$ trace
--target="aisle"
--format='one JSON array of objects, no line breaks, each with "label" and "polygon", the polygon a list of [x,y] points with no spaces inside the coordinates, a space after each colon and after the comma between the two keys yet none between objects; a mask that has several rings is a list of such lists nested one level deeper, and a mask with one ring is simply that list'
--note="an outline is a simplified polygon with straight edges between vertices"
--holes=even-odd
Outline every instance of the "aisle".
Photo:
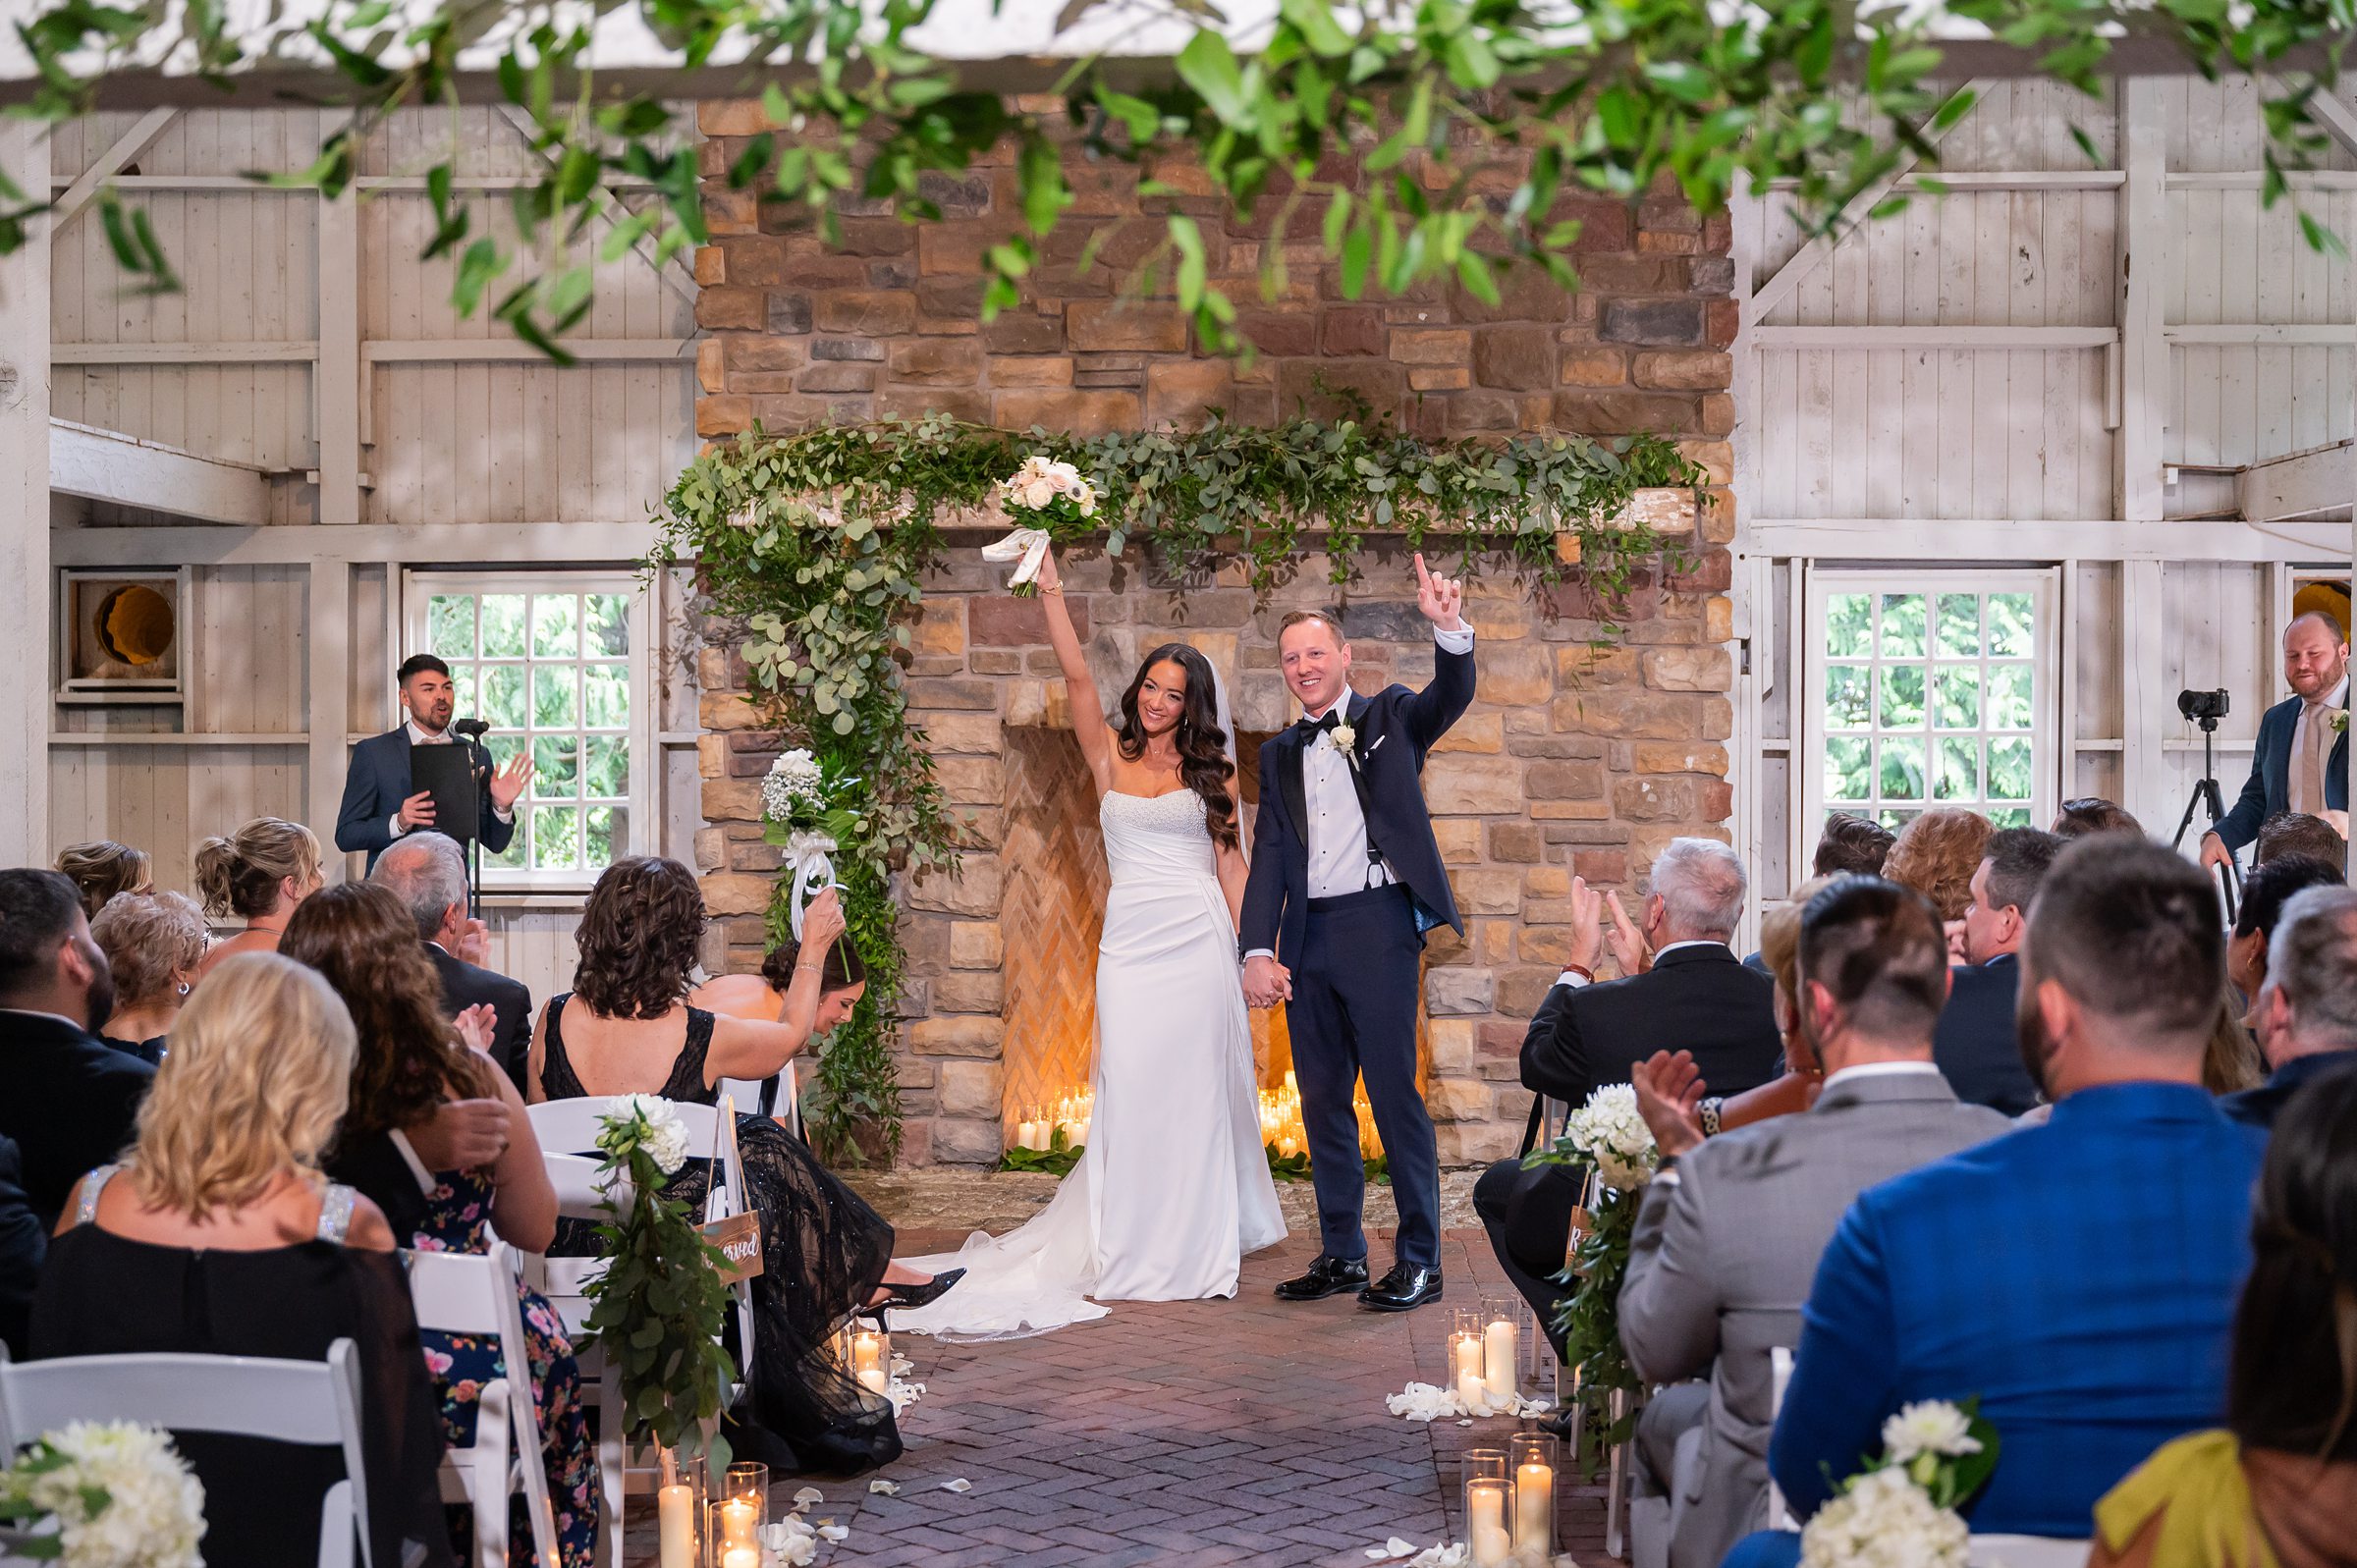
[{"label": "aisle", "polygon": [[[1453,1529],[1458,1485],[1454,1453],[1480,1439],[1502,1446],[1508,1422],[1425,1427],[1389,1416],[1383,1401],[1412,1377],[1439,1381],[1448,1306],[1501,1288],[1480,1230],[1447,1232],[1445,1303],[1400,1317],[1363,1313],[1346,1297],[1300,1307],[1276,1302],[1271,1287],[1309,1260],[1315,1240],[1299,1236],[1247,1262],[1238,1301],[1119,1307],[1110,1318],[1033,1339],[978,1347],[904,1341],[928,1391],[903,1424],[908,1452],[882,1476],[903,1487],[899,1495],[870,1494],[867,1479],[814,1483],[827,1499],[809,1513],[850,1527],[849,1540],[821,1551],[820,1564],[961,1568],[965,1565],[1274,1564],[1370,1568],[1365,1551],[1397,1534],[1429,1546]],[[1583,1564],[1601,1562],[1601,1495],[1590,1488],[1567,1501],[1561,1530]],[[955,1244],[953,1233],[907,1231],[908,1250]],[[630,1563],[651,1562],[651,1539],[632,1529]],[[971,1483],[963,1493],[942,1489],[958,1478]]]}]

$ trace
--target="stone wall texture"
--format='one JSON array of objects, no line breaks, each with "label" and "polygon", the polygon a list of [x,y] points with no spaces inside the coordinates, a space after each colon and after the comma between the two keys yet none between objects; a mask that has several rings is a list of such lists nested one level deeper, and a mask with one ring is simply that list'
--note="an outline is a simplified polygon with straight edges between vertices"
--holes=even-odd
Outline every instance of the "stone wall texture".
[{"label": "stone wall texture", "polygon": [[[1399,299],[1344,300],[1304,218],[1289,241],[1270,234],[1275,208],[1236,220],[1184,166],[1149,173],[1183,195],[1141,198],[1129,166],[1070,161],[1078,203],[1016,309],[979,320],[980,257],[1017,211],[1012,168],[1002,163],[939,185],[942,221],[911,226],[850,204],[838,249],[728,188],[722,173],[763,124],[757,103],[702,105],[711,244],[699,252],[699,432],[708,438],[938,410],[988,424],[1090,432],[1198,423],[1214,407],[1242,422],[1341,412],[1341,389],[1433,439],[1552,430],[1607,435],[1641,429],[1675,438],[1710,477],[1681,571],[1646,571],[1612,619],[1577,580],[1533,598],[1503,576],[1474,583],[1466,612],[1480,634],[1477,701],[1431,757],[1425,787],[1468,932],[1437,932],[1427,952],[1428,1097],[1451,1162],[1510,1153],[1530,1103],[1514,1077],[1521,1035],[1564,958],[1570,878],[1634,892],[1659,847],[1680,833],[1726,837],[1732,653],[1729,356],[1736,315],[1725,216],[1699,216],[1672,192],[1634,203],[1579,200],[1581,292],[1567,296],[1534,272],[1517,270],[1493,307],[1438,282]],[[927,728],[944,786],[974,834],[960,879],[931,878],[906,890],[911,985],[902,1050],[910,1162],[990,1162],[1001,1152],[1006,946],[1024,940],[1023,911],[1006,902],[1010,730],[1063,725],[1066,699],[1036,604],[1008,598],[965,535],[928,585],[908,678],[914,720]],[[1285,587],[1255,595],[1235,568],[1181,583],[1150,561],[1076,554],[1064,572],[1099,684],[1109,700],[1155,643],[1179,638],[1201,647],[1230,680],[1240,730],[1272,732],[1294,716],[1276,670],[1275,631],[1288,609],[1342,606],[1361,689],[1430,677],[1432,646],[1398,541],[1372,540],[1360,556],[1361,579],[1338,591],[1313,554]],[[717,648],[703,655],[703,874],[715,920],[710,964],[754,964],[776,853],[759,842],[757,782],[779,740],[752,730],[740,669]],[[1124,284],[1175,207],[1194,213],[1260,355],[1248,369],[1197,351],[1187,320],[1169,300],[1128,298]],[[1256,279],[1270,243],[1286,243],[1289,280],[1282,297],[1261,303]],[[1091,230],[1105,231],[1090,266],[1078,265]]]}]

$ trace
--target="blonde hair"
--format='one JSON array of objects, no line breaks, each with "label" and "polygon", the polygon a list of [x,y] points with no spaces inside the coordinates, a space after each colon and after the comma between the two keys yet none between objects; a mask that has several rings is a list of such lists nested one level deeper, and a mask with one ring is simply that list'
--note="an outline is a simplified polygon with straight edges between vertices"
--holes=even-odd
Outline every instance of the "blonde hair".
[{"label": "blonde hair", "polygon": [[299,887],[314,886],[320,881],[321,849],[317,839],[304,825],[273,817],[260,817],[247,823],[229,838],[208,837],[195,850],[194,875],[208,912],[218,915],[234,914],[249,919],[269,914],[277,905],[280,882],[291,877]]},{"label": "blonde hair", "polygon": [[1761,955],[1773,978],[1788,999],[1798,1000],[1798,944],[1805,908],[1813,897],[1838,878],[1835,876],[1819,876],[1793,889],[1784,903],[1763,914],[1761,925]]},{"label": "blonde hair", "polygon": [[89,923],[92,938],[106,954],[117,987],[118,1004],[142,1004],[162,996],[176,971],[194,973],[206,950],[209,933],[196,903],[179,892],[163,892],[147,894],[116,893]]},{"label": "blonde hair", "polygon": [[1970,882],[1985,855],[1986,845],[1996,830],[1988,818],[1963,808],[1938,808],[1924,812],[1905,824],[1885,861],[1883,876],[1922,893],[1933,903],[1943,921],[1960,920],[1971,904]]},{"label": "blonde hair", "polygon": [[141,892],[150,882],[151,861],[148,852],[108,839],[70,845],[57,856],[56,869],[76,884],[82,900],[85,914],[93,919],[111,898],[121,893]]},{"label": "blonde hair", "polygon": [[318,1161],[344,1115],[356,1053],[355,1031],[343,1003],[327,981],[309,968],[275,953],[249,952],[223,959],[177,1016],[163,1063],[138,1114],[137,1143],[124,1162],[145,1202],[201,1223],[214,1207],[234,1208],[254,1200],[274,1178],[291,1169],[316,1185]]}]

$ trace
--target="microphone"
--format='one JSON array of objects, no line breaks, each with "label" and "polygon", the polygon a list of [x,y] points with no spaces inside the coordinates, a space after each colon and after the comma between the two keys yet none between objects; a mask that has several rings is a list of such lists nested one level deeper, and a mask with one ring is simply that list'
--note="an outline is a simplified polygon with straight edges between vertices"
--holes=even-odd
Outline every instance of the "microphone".
[{"label": "microphone", "polygon": [[490,728],[489,722],[479,717],[456,721],[450,728],[455,733],[471,740],[479,741]]}]

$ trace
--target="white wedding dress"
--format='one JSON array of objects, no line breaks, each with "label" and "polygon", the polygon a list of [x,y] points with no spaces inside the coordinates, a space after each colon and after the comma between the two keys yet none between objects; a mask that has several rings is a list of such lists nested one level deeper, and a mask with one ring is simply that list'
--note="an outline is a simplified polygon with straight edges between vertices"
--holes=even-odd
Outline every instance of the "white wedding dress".
[{"label": "white wedding dress", "polygon": [[1182,1300],[1234,1295],[1242,1256],[1273,1244],[1287,1233],[1262,1146],[1249,1024],[1240,987],[1233,926],[1221,889],[1201,796],[1183,788],[1152,798],[1108,791],[1099,808],[1111,880],[1097,970],[1095,1094],[1088,1144],[1045,1211],[999,1239],[977,1232],[958,1254],[904,1260],[921,1271],[965,1268],[967,1276],[927,1308],[891,1313],[891,1327],[958,1340],[1020,1337],[1106,1315],[1109,1300]]}]

